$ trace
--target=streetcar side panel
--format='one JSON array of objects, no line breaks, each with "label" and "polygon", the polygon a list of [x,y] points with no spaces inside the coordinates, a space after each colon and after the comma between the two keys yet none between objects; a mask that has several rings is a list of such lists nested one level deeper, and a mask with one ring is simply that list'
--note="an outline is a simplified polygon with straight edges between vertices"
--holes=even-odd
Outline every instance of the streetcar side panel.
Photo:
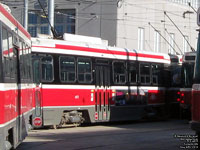
[{"label": "streetcar side panel", "polygon": [[[161,115],[164,110],[166,89],[163,83],[163,73],[165,65],[170,63],[169,57],[167,55],[142,52],[138,52],[134,50],[128,50],[120,48],[93,45],[88,47],[88,45],[83,43],[76,43],[65,41],[49,39],[33,39],[33,57],[39,56],[40,64],[39,69],[41,73],[42,105],[43,116],[42,116],[43,125],[53,125],[57,126],[64,123],[89,122],[131,120],[137,120],[147,116],[155,115]],[[139,66],[141,65],[144,69],[143,71]],[[145,69],[147,64],[149,68]],[[153,108],[155,111],[151,112]]]},{"label": "streetcar side panel", "polygon": [[[31,81],[27,91],[28,84],[24,87],[21,83],[20,66],[20,56],[21,58],[19,43],[19,39],[23,40],[30,48],[31,46],[30,35],[25,30],[6,9],[0,4],[0,35],[0,45],[1,43],[0,50],[1,53],[0,64],[1,71],[0,76],[0,98],[1,96],[0,109],[1,113],[0,114],[0,149],[4,150],[5,149],[16,148],[20,144],[27,134],[29,121],[33,111],[31,97],[32,99],[32,86]],[[14,31],[15,28],[18,32]]]}]

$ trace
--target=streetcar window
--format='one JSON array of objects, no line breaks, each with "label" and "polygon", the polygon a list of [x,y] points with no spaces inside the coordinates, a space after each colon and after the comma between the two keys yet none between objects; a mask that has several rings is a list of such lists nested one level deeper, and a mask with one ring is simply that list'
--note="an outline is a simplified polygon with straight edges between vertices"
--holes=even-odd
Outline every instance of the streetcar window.
[{"label": "streetcar window", "polygon": [[78,81],[82,83],[90,83],[92,80],[92,70],[91,63],[92,65],[91,60],[92,59],[85,58],[78,58]]},{"label": "streetcar window", "polygon": [[140,66],[140,80],[141,84],[150,84],[150,65],[146,63],[141,63]]},{"label": "streetcar window", "polygon": [[26,45],[26,50],[27,54],[26,52],[26,58],[27,62],[26,67],[27,78],[30,82],[31,76],[31,62],[29,50],[30,49],[28,45]]},{"label": "streetcar window", "polygon": [[52,82],[53,80],[53,58],[50,56],[45,56],[47,57],[43,57],[41,60],[42,70],[42,81],[47,82]]},{"label": "streetcar window", "polygon": [[28,51],[27,53],[28,49],[27,45],[24,45],[24,52],[23,50],[24,54],[23,56],[24,60],[23,59],[24,63],[24,69],[25,77],[24,75],[25,79],[28,79],[28,60],[29,62],[28,57]]},{"label": "streetcar window", "polygon": [[8,34],[8,38],[9,44],[9,48],[10,62],[10,70],[11,78],[13,78],[14,80],[15,76],[15,68],[16,62],[14,60],[13,45],[13,38],[11,33],[9,31]]},{"label": "streetcar window", "polygon": [[40,83],[40,69],[39,65],[40,67],[39,63],[39,59],[38,61],[37,59],[33,61],[33,79],[34,83]]},{"label": "streetcar window", "polygon": [[26,77],[25,68],[25,57],[24,59],[25,53],[25,43],[23,42],[21,43],[20,54],[20,70],[22,78],[23,79],[27,78]]},{"label": "streetcar window", "polygon": [[193,82],[194,68],[194,63],[184,63],[182,66],[182,79],[181,77],[182,81],[182,86],[185,87],[192,87]]},{"label": "streetcar window", "polygon": [[20,64],[19,62],[20,66],[20,74],[22,77],[20,78],[24,79],[24,72],[23,65],[24,67],[23,60],[23,43],[20,39],[19,43],[19,47],[20,45],[19,50],[19,60]]},{"label": "streetcar window", "polygon": [[155,85],[161,84],[161,74],[162,76],[161,71],[161,65],[157,64],[153,64],[151,65],[152,71],[152,84]]},{"label": "streetcar window", "polygon": [[25,45],[25,48],[23,52],[24,52],[23,58],[24,58],[23,62],[24,60],[24,69],[25,79],[30,79],[30,75],[31,77],[30,72],[30,66],[31,68],[30,64],[30,60],[29,56],[30,58],[29,53],[29,49],[28,45]]},{"label": "streetcar window", "polygon": [[175,67],[177,68],[172,68],[171,73],[171,86],[176,87],[182,86],[181,85],[181,67]]},{"label": "streetcar window", "polygon": [[124,84],[126,81],[126,73],[125,69],[126,71],[126,66],[124,62],[113,62],[113,68],[114,78],[113,78],[115,83],[120,84]]},{"label": "streetcar window", "polygon": [[130,63],[129,66],[130,64],[129,69],[129,74],[128,72],[129,78],[129,82],[132,83],[136,83],[137,81],[137,70],[136,63]]},{"label": "streetcar window", "polygon": [[75,82],[75,61],[74,57],[60,57],[60,80],[63,82]]},{"label": "streetcar window", "polygon": [[32,79],[32,73],[31,60],[31,47],[29,47],[29,56],[28,54],[29,63],[28,68],[29,66],[28,74],[29,72],[29,80],[31,83]]},{"label": "streetcar window", "polygon": [[10,79],[10,72],[9,68],[10,68],[9,58],[9,54],[8,39],[8,33],[6,29],[4,28],[2,28],[2,43],[3,57],[3,62],[4,66],[3,64],[4,70],[4,75],[5,77],[9,77]]}]

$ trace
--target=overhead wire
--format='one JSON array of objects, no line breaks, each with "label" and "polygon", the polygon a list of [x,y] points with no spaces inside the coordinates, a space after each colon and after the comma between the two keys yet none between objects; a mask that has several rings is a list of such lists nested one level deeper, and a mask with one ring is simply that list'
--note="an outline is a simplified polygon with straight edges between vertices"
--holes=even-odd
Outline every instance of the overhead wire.
[{"label": "overhead wire", "polygon": [[[157,21],[161,21],[154,18],[140,17],[135,17],[131,15],[136,15],[139,13],[117,13],[122,16],[120,17],[122,18],[116,18],[112,16],[116,14],[114,13],[106,13],[104,12],[100,15],[102,15],[101,19],[104,20],[115,21],[119,21],[119,24],[122,20],[122,24],[125,26],[136,26],[133,21],[137,20],[145,26],[147,27],[148,26],[147,22],[152,20],[153,18],[155,24],[160,24],[155,22]],[[124,1],[124,2],[128,8],[128,6],[133,6],[139,9],[144,8],[142,9],[148,10],[148,14],[151,13],[156,13],[156,15],[159,19],[160,16],[162,19],[163,15],[163,9],[149,7],[145,6],[150,4],[159,5],[166,4],[166,2],[140,2],[142,1],[135,3],[137,2],[131,3],[133,2],[128,2]],[[110,1],[105,0],[100,2],[100,1],[95,0],[87,1],[73,0],[69,0],[65,2],[61,2],[57,1],[54,3],[58,5],[61,4],[80,3],[80,5],[85,4],[83,5],[87,5],[95,2],[96,5],[105,5],[109,4],[110,5],[115,5],[117,8],[116,3],[117,5],[117,0],[108,0]],[[98,19],[100,14],[96,13],[94,16],[90,17],[84,17],[84,15],[88,15],[90,13],[85,13],[83,12],[78,14],[83,16],[76,16],[74,19],[81,19],[90,20],[92,17],[92,20],[97,19]],[[165,11],[168,13],[175,16],[182,18],[182,16],[181,11],[180,11],[174,10],[176,11]],[[37,1],[35,0],[29,0],[30,6],[34,6],[34,3]],[[16,8],[18,12],[20,9],[24,9],[24,7],[23,6],[19,6]],[[165,23],[166,26],[170,26],[172,27],[174,26],[169,23]],[[178,23],[180,23],[181,26],[184,23],[180,21],[175,22]],[[147,12],[141,12],[138,14],[144,14]],[[190,27],[195,28],[195,26],[191,26],[190,24]],[[190,21],[190,23],[195,23],[192,21]],[[130,22],[131,23],[126,23],[126,21]],[[187,24],[185,28],[186,30],[187,28]],[[176,31],[173,29],[169,29],[174,31]],[[62,15],[65,15],[63,12]],[[72,20],[73,18],[71,15],[72,19],[71,17]]]},{"label": "overhead wire", "polygon": [[179,28],[175,23],[169,16],[165,11],[164,13],[166,17],[167,15],[167,17],[173,24],[181,34],[187,43],[190,47],[193,52],[194,50],[194,49],[186,38],[185,36]]},{"label": "overhead wire", "polygon": [[158,31],[157,33],[163,38],[166,42],[173,50],[176,54],[179,54],[171,44],[159,31],[149,22],[149,25],[156,31]]}]

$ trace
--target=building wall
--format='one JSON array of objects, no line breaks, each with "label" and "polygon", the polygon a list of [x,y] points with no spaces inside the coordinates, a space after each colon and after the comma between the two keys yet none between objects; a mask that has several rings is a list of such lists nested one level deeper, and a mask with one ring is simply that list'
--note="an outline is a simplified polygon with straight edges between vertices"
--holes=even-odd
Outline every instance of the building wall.
[{"label": "building wall", "polygon": [[145,43],[144,50],[149,51],[154,51],[154,31],[153,26],[157,30],[159,30],[161,34],[164,38],[161,38],[161,47],[160,52],[168,53],[169,49],[169,45],[165,40],[169,41],[169,33],[174,33],[175,37],[175,41],[177,44],[179,48],[176,46],[175,49],[180,54],[179,49],[183,50],[183,37],[179,31],[167,17],[164,13],[166,10],[167,15],[171,18],[182,32],[183,34],[188,36],[190,44],[194,47],[196,47],[196,41],[197,35],[196,28],[197,30],[196,19],[196,13],[190,14],[185,14],[185,18],[183,18],[183,13],[187,11],[194,11],[188,6],[175,3],[164,0],[156,1],[158,0],[146,0],[142,1],[138,0],[126,0],[118,10],[117,36],[117,45],[123,47],[134,48],[138,49],[138,27],[144,28],[145,36]]},{"label": "building wall", "polygon": [[108,40],[110,45],[116,45],[116,33],[117,13],[117,9],[116,2],[108,2],[100,0],[94,1],[96,2],[90,1],[78,3],[76,2],[68,2],[64,1],[63,3],[67,3],[64,5],[58,5],[62,2],[59,0],[59,3],[57,2],[58,0],[56,2],[56,8],[57,10],[62,9],[72,8],[76,9],[76,34],[89,36],[100,37],[105,40]]},{"label": "building wall", "polygon": [[[109,45],[121,47],[125,47],[131,49],[138,49],[138,28],[144,28],[144,48],[141,50],[150,51],[155,51],[155,35],[155,29],[160,32],[160,41],[161,45],[160,49],[157,49],[156,51],[161,52],[168,53],[170,48],[169,43],[169,33],[173,33],[175,37],[175,44],[174,42],[175,51],[181,54],[180,50],[183,51],[184,43],[183,37],[178,30],[164,13],[166,10],[167,15],[172,19],[184,35],[188,36],[188,40],[191,46],[195,48],[197,40],[197,34],[196,15],[193,10],[186,4],[179,3],[179,0],[160,0],[159,2],[156,0],[117,0],[113,1],[97,0],[77,1],[55,0],[55,13],[57,13],[62,9],[75,9],[76,11],[75,22],[76,20],[76,27],[75,34],[99,37],[103,39],[108,40]],[[23,0],[18,0],[21,6],[15,5],[16,8],[13,9],[13,14],[17,17],[20,22],[23,22],[23,16],[22,18],[23,11],[23,7],[22,7]],[[29,10],[33,10],[37,8],[35,6],[37,3],[37,1],[32,0],[29,4]],[[14,3],[9,3],[10,0],[7,0],[6,3],[12,4],[12,8]],[[185,13],[185,16],[183,16],[184,12],[192,12],[194,13]]]},{"label": "building wall", "polygon": [[16,0],[14,3],[13,0],[0,0],[0,2],[7,5],[11,10],[12,15],[16,18],[17,18],[18,21],[22,24],[23,24],[23,19],[24,13],[23,9],[24,11],[23,6],[24,8],[23,4],[24,6],[24,0]]}]

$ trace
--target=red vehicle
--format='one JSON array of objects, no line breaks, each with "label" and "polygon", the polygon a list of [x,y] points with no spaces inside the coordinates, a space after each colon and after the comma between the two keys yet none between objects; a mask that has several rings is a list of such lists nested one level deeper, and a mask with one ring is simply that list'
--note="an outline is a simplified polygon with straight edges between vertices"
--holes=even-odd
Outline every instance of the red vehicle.
[{"label": "red vehicle", "polygon": [[56,40],[43,37],[41,38],[32,38],[32,50],[33,68],[34,80],[37,84],[36,113],[36,124],[33,124],[37,127],[42,126],[61,126],[68,123],[97,122],[113,121],[132,120],[140,119],[144,117],[155,116],[163,117],[165,114],[165,102],[166,86],[165,69],[170,63],[169,55],[165,54],[147,52],[107,46],[104,41],[98,38],[86,37],[76,35],[64,34],[64,40]]},{"label": "red vehicle", "polygon": [[191,113],[191,109],[192,93],[193,76],[194,74],[194,67],[196,55],[196,52],[188,52],[183,55],[183,59],[181,75],[181,86],[179,96],[177,100],[180,102],[181,111],[182,113],[182,117],[186,117],[190,118]]},{"label": "red vehicle", "polygon": [[168,87],[166,92],[167,92],[166,100],[168,104],[169,117],[174,118],[179,118],[180,114],[180,100],[179,100],[181,85],[181,76],[182,60],[180,58],[181,56],[174,55],[170,55],[171,64],[170,65],[168,68],[169,76],[169,82],[167,86]]},{"label": "red vehicle", "polygon": [[0,66],[0,150],[7,150],[11,148],[16,148],[22,141],[27,135],[28,130],[30,127],[33,110],[33,87],[32,80],[31,57],[31,38],[29,34],[17,21],[10,13],[7,6],[0,4]]},{"label": "red vehicle", "polygon": [[196,131],[197,134],[199,138],[199,142],[200,140],[200,31],[198,37],[197,51],[195,63],[194,72],[194,77],[192,89],[192,115],[191,128]]}]

